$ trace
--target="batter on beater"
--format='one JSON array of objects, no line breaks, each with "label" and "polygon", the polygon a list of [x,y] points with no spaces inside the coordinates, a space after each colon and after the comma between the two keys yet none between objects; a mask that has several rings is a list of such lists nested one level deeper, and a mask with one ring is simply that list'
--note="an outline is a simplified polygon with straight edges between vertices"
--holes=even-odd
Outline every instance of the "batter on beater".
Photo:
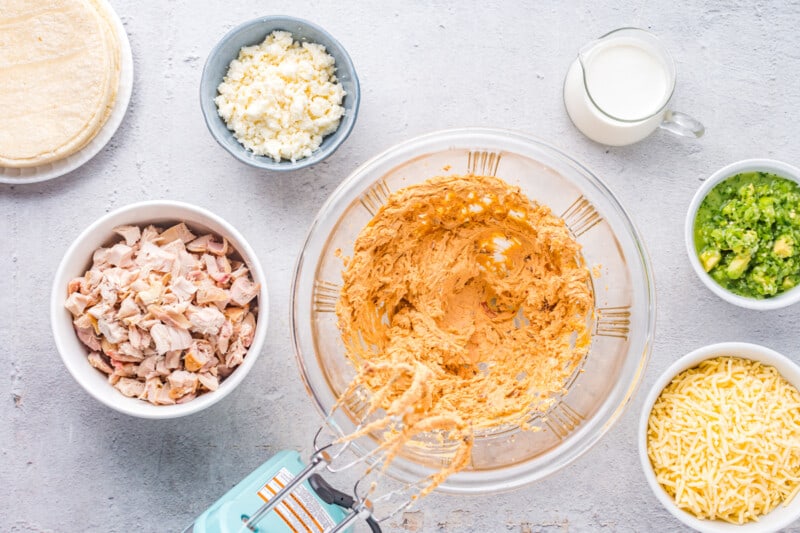
[{"label": "batter on beater", "polygon": [[590,336],[588,321],[594,306],[589,271],[581,257],[581,248],[562,221],[547,208],[530,200],[518,189],[493,176],[440,176],[396,191],[357,236],[352,257],[345,258],[344,281],[336,311],[347,355],[358,373],[345,395],[357,389],[366,390],[372,419],[356,436],[381,430],[389,459],[415,436],[431,432],[456,444],[451,464],[432,478],[423,495],[451,474],[469,465],[473,432],[503,425],[525,426],[533,413],[546,411],[589,350]]}]

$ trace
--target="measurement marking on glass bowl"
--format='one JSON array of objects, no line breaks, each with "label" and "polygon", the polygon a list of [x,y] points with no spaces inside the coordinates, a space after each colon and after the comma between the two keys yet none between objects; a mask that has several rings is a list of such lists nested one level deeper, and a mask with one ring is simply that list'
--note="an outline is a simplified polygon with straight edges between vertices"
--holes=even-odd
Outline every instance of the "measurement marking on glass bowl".
[{"label": "measurement marking on glass bowl", "polygon": [[602,221],[602,218],[597,212],[593,205],[583,196],[579,196],[561,216],[576,238],[582,235]]},{"label": "measurement marking on glass bowl", "polygon": [[475,175],[490,176],[496,176],[501,156],[500,154],[494,152],[480,151],[470,151],[468,154],[468,173]]},{"label": "measurement marking on glass bowl", "polygon": [[567,404],[563,400],[552,407],[544,419],[545,424],[554,434],[560,438],[564,438],[584,420],[584,416],[580,414]]},{"label": "measurement marking on glass bowl", "polygon": [[315,280],[314,289],[314,312],[335,312],[336,304],[340,292],[341,286],[332,282],[321,280]]},{"label": "measurement marking on glass bowl", "polygon": [[618,307],[596,308],[595,335],[620,338],[626,340],[630,331],[630,306],[622,306]]},{"label": "measurement marking on glass bowl", "polygon": [[356,420],[363,422],[366,422],[366,417],[370,414],[369,411],[370,404],[367,399],[368,393],[363,386],[359,386],[352,394],[348,394],[344,402],[348,410],[352,413]]},{"label": "measurement marking on glass bowl", "polygon": [[360,197],[360,201],[370,214],[374,217],[382,205],[386,204],[391,192],[385,180],[384,179],[380,179]]}]

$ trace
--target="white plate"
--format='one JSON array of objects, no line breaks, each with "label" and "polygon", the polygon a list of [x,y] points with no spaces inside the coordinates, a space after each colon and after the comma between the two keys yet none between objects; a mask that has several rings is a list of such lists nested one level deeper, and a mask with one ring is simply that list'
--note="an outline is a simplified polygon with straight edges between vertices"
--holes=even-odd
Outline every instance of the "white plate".
[{"label": "white plate", "polygon": [[119,85],[113,109],[107,120],[95,137],[82,149],[62,159],[35,167],[21,168],[10,168],[0,166],[0,183],[17,184],[35,183],[59,177],[76,169],[88,161],[103,149],[113,136],[123,119],[128,107],[132,90],[133,80],[133,63],[130,45],[127,35],[121,21],[116,13],[106,0],[98,2],[103,6],[117,33],[120,47],[120,72]]}]

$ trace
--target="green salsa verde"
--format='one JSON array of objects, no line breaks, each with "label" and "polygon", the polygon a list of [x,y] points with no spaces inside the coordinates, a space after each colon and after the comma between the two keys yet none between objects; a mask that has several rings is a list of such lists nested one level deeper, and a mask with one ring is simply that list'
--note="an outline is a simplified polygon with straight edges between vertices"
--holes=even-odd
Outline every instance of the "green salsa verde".
[{"label": "green salsa verde", "polygon": [[800,185],[793,181],[767,172],[747,172],[735,175],[717,184],[705,197],[699,208],[695,219],[694,234],[695,248],[704,270],[721,286],[738,295],[760,299],[770,297],[788,290],[800,284]]}]

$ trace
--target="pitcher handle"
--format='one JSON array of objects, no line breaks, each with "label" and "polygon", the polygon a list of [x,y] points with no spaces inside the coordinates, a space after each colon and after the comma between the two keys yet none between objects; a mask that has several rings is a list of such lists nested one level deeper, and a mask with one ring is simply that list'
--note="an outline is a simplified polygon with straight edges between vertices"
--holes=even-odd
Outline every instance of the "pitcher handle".
[{"label": "pitcher handle", "polygon": [[704,134],[705,128],[702,123],[690,116],[684,113],[675,111],[667,111],[660,126],[663,129],[680,136],[700,138]]}]

